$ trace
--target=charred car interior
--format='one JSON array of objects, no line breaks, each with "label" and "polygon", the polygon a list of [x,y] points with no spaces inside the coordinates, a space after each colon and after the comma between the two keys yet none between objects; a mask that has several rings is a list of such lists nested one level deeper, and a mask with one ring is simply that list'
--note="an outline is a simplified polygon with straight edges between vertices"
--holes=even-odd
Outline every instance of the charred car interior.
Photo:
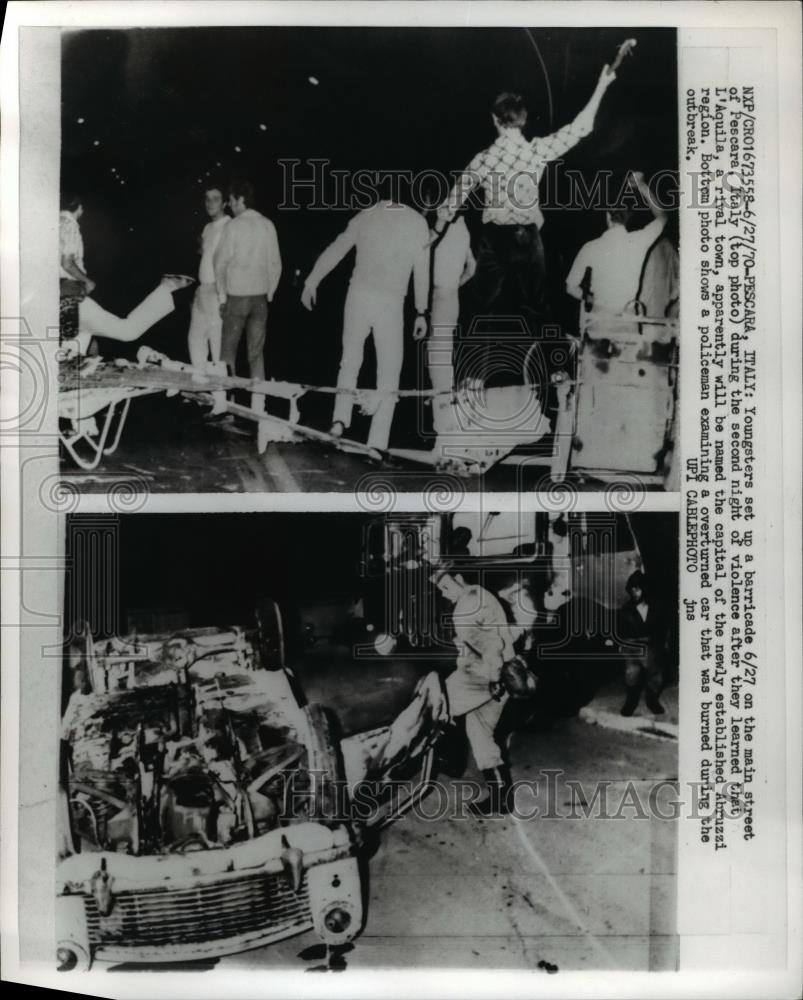
[{"label": "charred car interior", "polygon": [[[94,642],[86,632],[70,646],[75,687],[65,714],[62,733],[63,842],[58,870],[59,957],[62,967],[87,967],[94,961],[170,961],[224,954],[264,944],[313,927],[327,945],[341,944],[359,934],[364,916],[357,851],[361,836],[342,800],[360,781],[380,782],[395,768],[417,769],[423,787],[432,765],[431,748],[445,712],[437,676],[421,679],[409,708],[392,724],[340,742],[332,716],[318,704],[302,704],[291,672],[281,663],[281,634],[277,608],[268,606],[273,631],[258,629],[190,629],[178,635],[145,635]],[[378,809],[364,819],[367,828],[382,819]]]}]

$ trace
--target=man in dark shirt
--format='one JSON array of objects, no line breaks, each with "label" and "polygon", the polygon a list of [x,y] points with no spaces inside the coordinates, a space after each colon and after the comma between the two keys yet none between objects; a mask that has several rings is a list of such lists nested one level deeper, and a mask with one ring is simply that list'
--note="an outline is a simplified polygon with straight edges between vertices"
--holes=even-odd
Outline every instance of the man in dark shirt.
[{"label": "man in dark shirt", "polygon": [[619,634],[633,651],[626,654],[625,673],[626,699],[621,711],[622,716],[633,716],[644,689],[647,708],[654,714],[659,715],[665,713],[659,697],[663,682],[661,662],[666,639],[666,622],[662,607],[649,592],[647,580],[642,571],[635,571],[629,578],[626,585],[629,598],[619,611]]}]

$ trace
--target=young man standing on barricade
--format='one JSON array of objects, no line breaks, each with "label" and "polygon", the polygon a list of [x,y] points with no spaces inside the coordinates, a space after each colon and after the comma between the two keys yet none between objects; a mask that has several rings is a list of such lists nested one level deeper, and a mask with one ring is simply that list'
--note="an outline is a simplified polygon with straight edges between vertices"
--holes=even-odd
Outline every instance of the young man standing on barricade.
[{"label": "young man standing on barricade", "polygon": [[[628,187],[640,194],[649,208],[654,219],[640,230],[631,228],[632,211],[628,208],[612,208],[605,213],[606,229],[601,236],[584,244],[578,253],[566,279],[566,292],[578,300],[584,297],[585,276],[590,268],[590,281],[585,291],[585,299],[593,311],[613,318],[633,309],[638,296],[647,256],[662,236],[668,215],[650,189],[642,172],[631,172],[628,176]],[[666,304],[677,295],[677,268],[671,266],[677,255],[671,252],[665,255],[659,283],[657,274],[654,283],[671,290],[665,293]],[[626,332],[634,327],[624,324]]]},{"label": "young man standing on barricade", "polygon": [[539,204],[538,184],[548,163],[561,157],[592,131],[595,116],[605,92],[616,77],[606,64],[588,103],[572,122],[550,135],[527,140],[522,133],[528,114],[522,95],[502,92],[495,101],[492,116],[498,137],[489,147],[477,154],[460,176],[440,210],[436,231],[440,233],[454,217],[473,189],[482,185],[485,195],[484,223],[473,284],[476,316],[487,316],[492,314],[506,284],[511,285],[513,296],[511,305],[527,324],[530,336],[535,336],[546,312],[546,290],[544,249],[540,233],[544,220]]},{"label": "young man standing on barricade", "polygon": [[[221,358],[227,365],[231,374],[235,374],[238,347],[244,331],[246,336],[250,378],[265,380],[264,352],[269,303],[273,300],[281,275],[282,265],[276,230],[272,222],[254,209],[254,190],[249,181],[235,180],[230,186],[229,202],[234,218],[224,228],[214,258],[215,279],[222,320],[222,339]],[[252,410],[265,410],[265,394],[252,394]]]},{"label": "young man standing on barricade", "polygon": [[190,326],[188,334],[188,348],[191,364],[203,370],[208,360],[215,362],[220,361],[222,321],[215,283],[213,259],[224,228],[230,220],[226,213],[223,193],[218,186],[208,186],[204,192],[204,202],[209,221],[205,226],[200,237],[200,252],[199,283],[193,300]]},{"label": "young man standing on barricade", "polygon": [[[413,336],[418,341],[426,335],[429,257],[429,232],[424,218],[412,208],[390,200],[382,200],[352,218],[346,229],[320,255],[304,284],[301,300],[307,310],[314,308],[318,285],[352,249],[356,249],[356,258],[344,309],[343,347],[337,383],[337,389],[355,390],[367,338],[373,334],[377,363],[377,389],[389,392],[374,411],[367,446],[380,450],[387,450],[396,402],[393,392],[398,391],[403,357],[404,318],[403,309],[412,273],[416,314]],[[336,398],[331,433],[339,438],[350,425],[354,399],[350,392],[340,392]]]},{"label": "young man standing on barricade", "polygon": [[[470,235],[463,216],[459,214],[446,231],[436,236],[431,248],[432,258],[430,266],[432,288],[430,326],[427,348],[427,364],[432,387],[441,394],[432,399],[433,426],[436,434],[439,438],[456,431],[451,393],[454,388],[454,350],[460,310],[459,289],[474,276],[477,264],[471,249]],[[436,450],[440,444],[436,441]]]}]

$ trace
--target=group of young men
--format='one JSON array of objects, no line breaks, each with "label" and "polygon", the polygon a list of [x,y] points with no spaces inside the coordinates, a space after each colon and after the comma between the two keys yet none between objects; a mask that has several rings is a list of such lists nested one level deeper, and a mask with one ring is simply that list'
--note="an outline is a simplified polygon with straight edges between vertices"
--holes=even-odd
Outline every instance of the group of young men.
[{"label": "group of young men", "polygon": [[[547,316],[545,273],[538,188],[543,169],[591,132],[597,110],[615,76],[606,65],[588,103],[571,123],[549,136],[524,139],[527,111],[521,96],[505,92],[496,99],[492,117],[498,138],[472,160],[444,201],[431,200],[424,208],[434,217],[430,228],[423,213],[387,198],[355,215],[340,235],[319,256],[303,284],[300,304],[313,311],[320,284],[352,250],[356,252],[343,314],[342,347],[331,433],[340,438],[351,425],[354,394],[368,336],[373,336],[377,364],[376,387],[386,392],[372,416],[367,445],[380,451],[388,448],[404,353],[404,307],[411,281],[415,314],[412,335],[417,342],[427,338],[428,375],[433,389],[433,424],[439,439],[452,431],[451,398],[455,386],[454,353],[462,285],[471,280],[474,315],[491,316],[505,288],[512,295],[520,317],[533,337]],[[226,190],[214,185],[205,190],[206,223],[199,242],[201,259],[188,336],[189,359],[195,368],[221,362],[234,375],[240,342],[245,334],[250,377],[264,380],[268,313],[281,278],[282,264],[275,225],[255,209],[254,189],[248,181],[234,180]],[[444,567],[432,579],[444,597],[454,604],[457,668],[447,681],[452,717],[465,716],[467,733],[477,763],[489,784],[489,796],[476,810],[485,815],[507,811],[510,777],[494,734],[506,695],[499,682],[502,665],[513,656],[514,637],[498,599]],[[606,233],[582,248],[568,275],[565,290],[597,312],[615,315],[628,308],[642,284],[645,255],[660,237],[666,220],[642,174],[632,174],[632,182],[654,214],[654,222],[640,231],[629,231],[627,211],[608,211]],[[131,341],[173,308],[170,293],[183,285],[171,275],[126,318],[113,317],[90,299],[94,284],[85,271],[78,221],[82,208],[78,201],[62,205],[61,234],[62,295],[79,298],[78,338],[84,353],[93,334]],[[653,616],[640,577],[627,585],[631,598],[625,613],[630,635],[645,642],[648,654],[628,662],[626,714],[632,714],[645,685],[649,709],[659,713],[660,673],[650,639]],[[485,190],[483,225],[476,260],[461,209],[474,187]],[[253,394],[252,407],[264,408],[264,394]]]},{"label": "group of young men", "polygon": [[[367,445],[380,451],[388,448],[404,353],[404,306],[412,278],[414,315],[413,340],[427,339],[427,367],[433,394],[433,426],[439,439],[455,430],[450,396],[455,386],[454,354],[462,285],[470,280],[473,315],[491,316],[504,292],[533,337],[547,316],[544,250],[540,232],[543,221],[537,189],[544,168],[591,132],[602,97],[616,77],[605,66],[588,103],[571,123],[550,135],[524,139],[527,110],[520,95],[508,93],[498,96],[491,115],[498,138],[471,161],[442,203],[432,200],[422,207],[434,216],[431,229],[421,212],[386,198],[355,215],[341,234],[322,252],[305,280],[300,300],[305,308],[314,310],[319,284],[352,249],[356,253],[343,314],[342,347],[331,433],[339,438],[350,426],[356,385],[368,337],[372,335],[377,362],[376,387],[386,393],[373,413]],[[248,181],[234,180],[226,192],[212,185],[204,192],[208,220],[201,237],[201,260],[188,338],[190,360],[195,367],[221,361],[234,374],[240,340],[245,336],[250,377],[264,379],[268,310],[281,278],[282,264],[275,225],[254,208],[254,189]],[[646,252],[659,238],[666,219],[641,174],[632,179],[656,217],[651,225],[635,232],[628,230],[628,210],[607,212],[607,233],[583,247],[567,279],[566,290],[598,311],[619,312],[635,297]],[[102,313],[89,297],[93,287],[70,245],[76,245],[77,213],[68,205],[62,213],[62,277],[86,284],[80,319],[81,332],[129,340],[141,335],[143,323],[154,322],[172,308],[167,280],[125,320]],[[482,232],[475,261],[469,231],[460,212],[472,189],[482,187],[485,198]],[[265,395],[254,394],[252,407],[263,408]]]},{"label": "group of young men", "polygon": [[[423,214],[408,206],[386,198],[354,216],[340,235],[319,256],[303,284],[301,302],[309,311],[315,308],[319,285],[353,249],[355,257],[344,308],[341,359],[331,429],[332,436],[341,437],[350,426],[356,385],[368,337],[373,336],[377,367],[376,387],[386,393],[373,414],[367,444],[380,451],[388,448],[404,353],[404,307],[411,281],[415,314],[412,333],[414,341],[427,340],[427,368],[432,390],[433,427],[439,440],[456,429],[450,400],[455,384],[455,340],[460,309],[459,288],[470,280],[473,315],[492,316],[504,292],[533,337],[547,317],[544,249],[540,232],[543,221],[537,189],[546,164],[560,157],[591,132],[597,110],[615,75],[605,66],[589,101],[573,121],[550,136],[524,139],[527,110],[520,95],[505,92],[497,98],[491,115],[498,139],[473,159],[442,203],[428,199],[420,208],[434,216],[431,229]],[[206,192],[211,221],[204,231],[204,258],[190,338],[192,359],[203,360],[202,314],[215,324],[215,297],[225,313],[222,358],[230,368],[235,362],[237,343],[245,324],[251,376],[262,377],[266,299],[271,300],[281,267],[275,233],[267,219],[260,223],[267,235],[259,258],[256,243],[224,222],[219,190]],[[598,311],[620,313],[636,298],[646,253],[660,238],[666,219],[642,174],[632,174],[631,182],[653,213],[654,221],[642,230],[630,231],[628,209],[606,212],[607,233],[583,247],[568,276],[566,290]],[[476,258],[461,210],[472,189],[484,190],[483,228]],[[249,253],[252,277],[243,289],[237,274]],[[246,213],[255,223],[259,218],[246,195]],[[215,334],[207,336],[214,360]],[[260,301],[240,302],[246,296],[258,296]]]},{"label": "group of young men", "polygon": [[[451,398],[455,383],[454,354],[462,285],[470,281],[474,316],[492,316],[504,290],[532,337],[547,317],[545,266],[538,187],[544,168],[591,132],[597,110],[615,76],[606,65],[586,106],[570,124],[547,136],[524,139],[527,110],[520,95],[505,92],[497,98],[491,115],[498,138],[471,161],[444,201],[421,206],[434,216],[431,229],[421,212],[387,198],[354,215],[344,231],[321,253],[303,284],[301,304],[314,310],[319,285],[352,249],[356,252],[343,314],[342,350],[331,429],[332,436],[341,437],[351,424],[354,394],[368,336],[373,336],[377,365],[376,388],[386,393],[373,413],[367,444],[380,452],[388,448],[404,355],[404,307],[412,277],[415,317],[412,334],[416,342],[427,338],[427,366],[433,394],[433,426],[439,441],[455,429]],[[212,185],[204,192],[208,220],[201,237],[201,259],[188,336],[189,357],[194,367],[220,361],[234,375],[239,345],[245,334],[250,377],[264,380],[268,313],[283,271],[275,225],[255,208],[254,188],[248,181],[233,180],[226,191]],[[642,175],[633,174],[633,181],[653,211],[655,222],[641,230],[629,232],[627,211],[607,213],[608,232],[582,249],[567,278],[567,291],[597,310],[618,312],[635,298],[645,254],[661,233],[665,220]],[[173,308],[170,293],[182,285],[178,279],[168,278],[125,320],[101,310],[90,296],[94,285],[84,272],[78,225],[80,203],[62,206],[62,283],[83,285],[78,319],[84,349],[93,334],[131,341]],[[461,210],[472,189],[484,190],[483,226],[476,259]],[[253,394],[252,408],[264,408],[265,395]]]}]

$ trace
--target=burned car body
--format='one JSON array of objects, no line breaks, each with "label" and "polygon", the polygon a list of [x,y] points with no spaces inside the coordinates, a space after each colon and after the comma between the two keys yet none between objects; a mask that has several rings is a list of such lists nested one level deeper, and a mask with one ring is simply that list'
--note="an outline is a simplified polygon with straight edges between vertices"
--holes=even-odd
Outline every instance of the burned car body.
[{"label": "burned car body", "polygon": [[[303,705],[292,675],[260,630],[212,628],[97,642],[85,636],[75,669],[85,684],[71,698],[63,720],[61,800],[64,836],[57,868],[57,925],[61,968],[88,967],[94,960],[164,962],[225,955],[272,942],[312,928],[327,945],[345,944],[361,931],[364,915],[357,853],[362,832],[348,809],[349,790],[364,781],[381,785],[398,767],[417,774],[410,798],[422,793],[431,768],[432,747],[447,713],[437,676],[423,677],[408,708],[391,725],[339,741],[334,720],[320,705]],[[380,809],[365,824],[383,819]]]}]

